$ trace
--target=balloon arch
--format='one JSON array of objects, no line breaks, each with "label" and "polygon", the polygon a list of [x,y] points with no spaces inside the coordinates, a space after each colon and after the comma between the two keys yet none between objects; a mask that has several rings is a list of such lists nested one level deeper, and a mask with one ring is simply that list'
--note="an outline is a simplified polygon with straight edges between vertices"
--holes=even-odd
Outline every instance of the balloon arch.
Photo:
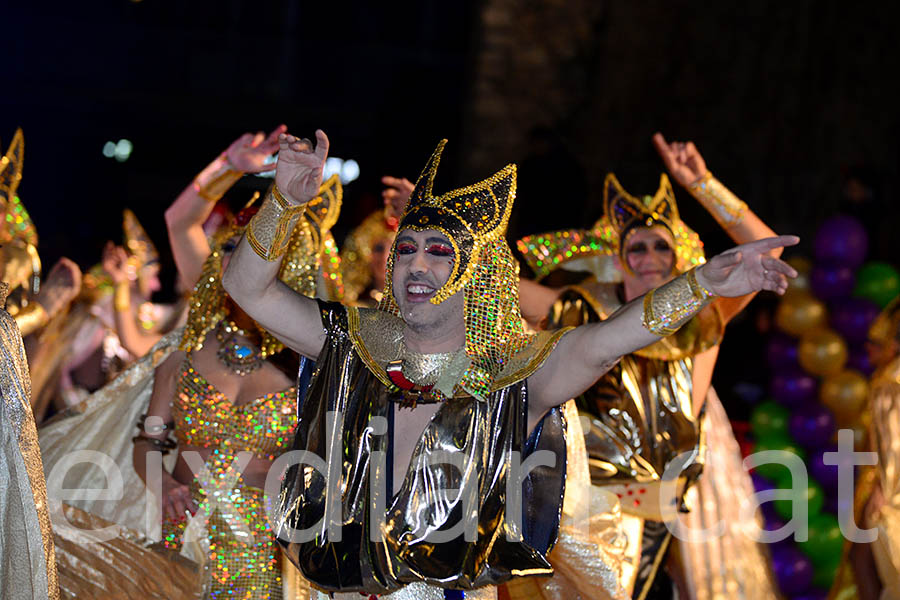
[{"label": "balloon arch", "polygon": [[[900,272],[884,262],[865,262],[868,238],[860,222],[849,216],[837,216],[823,223],[814,239],[814,262],[798,256],[788,260],[800,273],[776,308],[775,320],[778,330],[767,342],[767,361],[770,373],[770,399],[754,407],[749,426],[755,441],[748,451],[779,450],[793,452],[805,460],[809,476],[808,488],[799,492],[809,507],[809,539],[795,544],[792,537],[770,546],[773,571],[785,598],[826,598],[843,554],[844,540],[838,524],[837,467],[823,464],[823,453],[836,450],[836,430],[852,428],[857,451],[863,449],[868,427],[867,395],[868,379],[873,370],[864,347],[869,326],[884,306],[900,293]],[[777,463],[758,466],[752,476],[757,490],[792,488],[788,468]],[[776,530],[792,517],[790,500],[779,500],[761,505],[767,530]]]}]

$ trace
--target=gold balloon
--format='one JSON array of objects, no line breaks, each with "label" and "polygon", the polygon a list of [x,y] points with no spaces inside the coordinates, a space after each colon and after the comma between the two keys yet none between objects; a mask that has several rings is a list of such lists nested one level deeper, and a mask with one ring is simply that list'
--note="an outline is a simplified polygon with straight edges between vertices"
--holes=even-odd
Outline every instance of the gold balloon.
[{"label": "gold balloon", "polygon": [[809,273],[812,269],[812,261],[807,257],[800,255],[796,255],[789,258],[785,261],[800,273]]},{"label": "gold balloon", "polygon": [[827,312],[824,303],[805,292],[796,292],[785,296],[780,302],[775,315],[776,323],[780,329],[794,336],[800,336],[808,331],[823,327],[826,322]]},{"label": "gold balloon", "polygon": [[820,388],[820,401],[831,410],[839,427],[852,427],[864,432],[866,428],[861,414],[866,404],[868,391],[868,382],[864,375],[854,369],[847,369],[825,379]]},{"label": "gold balloon", "polygon": [[794,268],[798,273],[797,277],[789,280],[788,294],[800,292],[809,292],[810,288],[810,274],[812,267],[812,263],[808,258],[801,256],[794,256],[785,261]]},{"label": "gold balloon", "polygon": [[811,374],[825,376],[836,374],[841,371],[846,363],[848,354],[846,344],[841,336],[830,329],[821,328],[809,331],[802,336],[798,348],[798,359],[804,370]]},{"label": "gold balloon", "polygon": [[793,294],[787,294],[781,300],[775,313],[775,322],[781,330],[798,337],[811,330],[820,328],[825,325],[827,314],[824,303],[805,292],[798,292]]}]

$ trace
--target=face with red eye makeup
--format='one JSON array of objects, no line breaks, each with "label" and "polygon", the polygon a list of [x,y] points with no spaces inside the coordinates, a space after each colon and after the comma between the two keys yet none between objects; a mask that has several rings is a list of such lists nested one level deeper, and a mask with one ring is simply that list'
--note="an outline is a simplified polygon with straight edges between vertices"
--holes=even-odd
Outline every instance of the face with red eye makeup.
[{"label": "face with red eye makeup", "polygon": [[438,290],[448,281],[456,258],[454,249],[448,238],[436,230],[417,231],[405,228],[397,234],[392,279],[392,291],[407,327],[437,337],[446,337],[447,332],[461,328],[464,336],[463,305],[463,296],[460,292],[436,305],[429,302]]},{"label": "face with red eye makeup", "polygon": [[627,302],[669,281],[674,274],[675,259],[673,235],[664,226],[656,225],[651,227],[641,227],[631,231],[626,238],[621,260],[627,261],[628,269],[622,269]]}]

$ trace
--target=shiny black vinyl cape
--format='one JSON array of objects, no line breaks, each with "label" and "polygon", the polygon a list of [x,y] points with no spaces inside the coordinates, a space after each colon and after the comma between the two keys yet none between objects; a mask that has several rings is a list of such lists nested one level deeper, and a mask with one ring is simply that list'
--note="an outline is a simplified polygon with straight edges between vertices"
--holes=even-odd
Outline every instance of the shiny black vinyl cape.
[{"label": "shiny black vinyl cape", "polygon": [[[347,309],[340,304],[319,302],[327,338],[300,409],[293,450],[305,451],[330,468],[335,484],[328,486],[324,475],[310,466],[296,463],[287,470],[282,488],[276,533],[287,556],[316,587],[330,591],[390,592],[416,580],[452,589],[470,589],[504,582],[514,576],[553,574],[546,556],[556,540],[565,482],[565,425],[560,409],[552,410],[528,437],[527,432],[527,378],[493,392],[484,402],[468,396],[444,401],[423,433],[399,492],[391,498],[389,477],[394,393],[364,363],[349,334]],[[521,481],[521,527],[514,525],[515,491],[514,467],[539,450],[554,463],[531,470]],[[476,535],[435,543],[434,534],[467,525]],[[336,515],[329,530],[325,512]],[[290,537],[306,529],[306,538]]]}]

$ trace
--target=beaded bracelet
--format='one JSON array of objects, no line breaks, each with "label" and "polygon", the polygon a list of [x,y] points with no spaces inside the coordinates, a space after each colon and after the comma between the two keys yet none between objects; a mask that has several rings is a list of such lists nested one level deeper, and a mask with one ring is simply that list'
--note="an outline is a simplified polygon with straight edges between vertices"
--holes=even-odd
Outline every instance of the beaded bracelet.
[{"label": "beaded bracelet", "polygon": [[712,293],[697,282],[695,268],[644,295],[642,323],[644,327],[652,333],[663,337],[671,335],[675,332],[711,301],[715,297]]},{"label": "beaded bracelet", "polygon": [[277,187],[273,186],[257,214],[250,221],[247,231],[247,240],[256,253],[262,258],[270,262],[278,260],[286,252],[291,238],[291,234],[306,209],[306,204],[300,205],[293,205],[286,199]]},{"label": "beaded bracelet", "polygon": [[741,223],[748,208],[746,204],[738,198],[726,187],[713,176],[708,170],[705,175],[688,187],[688,191],[708,210],[720,225],[726,228],[732,227]]}]

